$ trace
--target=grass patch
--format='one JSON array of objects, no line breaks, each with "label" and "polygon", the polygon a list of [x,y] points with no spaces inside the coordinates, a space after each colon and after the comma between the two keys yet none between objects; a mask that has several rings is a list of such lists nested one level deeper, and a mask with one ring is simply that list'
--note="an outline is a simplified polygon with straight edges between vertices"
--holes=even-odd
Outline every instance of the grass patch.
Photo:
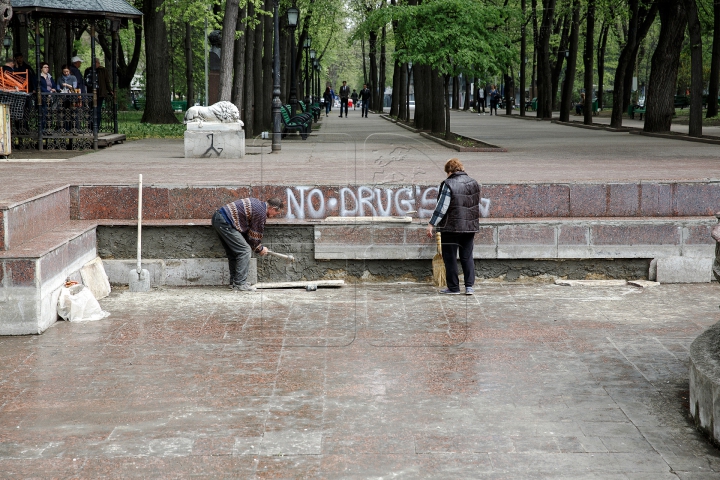
[{"label": "grass patch", "polygon": [[118,125],[119,133],[126,135],[127,140],[135,140],[147,138],[183,138],[186,126],[182,123],[184,118],[182,113],[176,113],[175,116],[179,120],[180,124],[167,124],[169,125],[141,123],[143,111],[118,111]]}]

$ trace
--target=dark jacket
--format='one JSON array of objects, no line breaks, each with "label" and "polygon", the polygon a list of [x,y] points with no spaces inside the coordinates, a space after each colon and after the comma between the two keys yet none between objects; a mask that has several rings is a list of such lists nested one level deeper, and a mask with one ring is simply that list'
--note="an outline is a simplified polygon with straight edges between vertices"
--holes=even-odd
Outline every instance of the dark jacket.
[{"label": "dark jacket", "polygon": [[55,89],[56,91],[58,90],[57,85],[55,81],[49,74],[47,79],[41,76],[40,79],[40,88],[43,93],[51,93],[51,89]]},{"label": "dark jacket", "polygon": [[365,88],[360,91],[360,97],[363,102],[364,103],[370,99],[371,93],[370,89],[369,88]]},{"label": "dark jacket", "polygon": [[87,92],[83,77],[79,69],[72,64],[68,66],[72,75],[76,78],[77,82],[77,86],[76,88],[80,90],[80,93],[87,93]]},{"label": "dark jacket", "polygon": [[[98,92],[97,94],[98,98],[106,98],[112,94],[112,85],[110,81],[110,75],[105,67],[99,66],[101,67],[96,68],[96,72],[98,79],[97,81],[98,85]],[[94,85],[90,84],[86,84],[86,86],[88,93],[92,93],[94,89]],[[91,73],[91,66],[85,70],[85,78],[89,78],[89,74]]]},{"label": "dark jacket", "polygon": [[339,94],[341,99],[346,99],[349,97],[350,89],[348,86],[342,86],[341,88],[340,86]]},{"label": "dark jacket", "polygon": [[[480,199],[480,188],[478,183],[463,171],[452,173],[443,183],[450,189],[450,204],[448,210],[436,229],[441,232],[445,232],[466,233],[479,231],[479,223],[480,213],[479,209]],[[438,189],[442,190],[442,183]]]}]

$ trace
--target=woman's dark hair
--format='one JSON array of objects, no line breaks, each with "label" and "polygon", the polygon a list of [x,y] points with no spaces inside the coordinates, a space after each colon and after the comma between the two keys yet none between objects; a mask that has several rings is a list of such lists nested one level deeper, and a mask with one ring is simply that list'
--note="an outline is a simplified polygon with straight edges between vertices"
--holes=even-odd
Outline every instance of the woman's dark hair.
[{"label": "woman's dark hair", "polygon": [[61,71],[65,71],[63,70],[67,69],[69,70],[69,66],[66,64],[65,64],[61,66]]},{"label": "woman's dark hair", "polygon": [[44,66],[48,66],[49,68],[49,64],[46,62],[42,62],[40,65],[41,70]]}]

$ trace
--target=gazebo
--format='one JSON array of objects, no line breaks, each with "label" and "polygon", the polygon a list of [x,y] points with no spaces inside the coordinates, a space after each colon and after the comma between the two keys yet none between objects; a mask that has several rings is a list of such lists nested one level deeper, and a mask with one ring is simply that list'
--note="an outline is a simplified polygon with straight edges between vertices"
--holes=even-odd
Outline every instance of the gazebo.
[{"label": "gazebo", "polygon": [[[124,140],[124,136],[118,134],[117,112],[118,108],[116,96],[102,106],[99,123],[96,116],[98,101],[96,89],[93,93],[45,93],[38,90],[30,93],[5,91],[0,92],[0,102],[10,104],[11,108],[13,148],[70,149],[79,150],[98,147],[99,143],[109,144]],[[13,15],[10,24],[14,32],[34,32],[35,70],[38,86],[41,78],[41,24],[50,20],[56,28],[64,25],[67,64],[72,56],[73,38],[73,29],[89,27],[91,42],[91,59],[84,59],[92,71],[92,78],[96,78],[95,63],[92,59],[96,58],[96,32],[100,29],[111,34],[112,44],[110,64],[106,66],[112,77],[113,91],[117,91],[118,78],[117,61],[120,28],[127,27],[130,19],[136,20],[142,17],[142,12],[122,0],[12,0]],[[44,37],[45,54],[48,55],[49,36],[46,30]]]}]

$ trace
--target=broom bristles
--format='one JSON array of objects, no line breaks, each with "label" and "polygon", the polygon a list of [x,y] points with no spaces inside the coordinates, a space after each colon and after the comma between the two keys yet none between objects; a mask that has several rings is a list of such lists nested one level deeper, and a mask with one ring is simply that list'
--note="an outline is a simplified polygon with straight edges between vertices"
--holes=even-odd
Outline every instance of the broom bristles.
[{"label": "broom bristles", "polygon": [[433,282],[434,286],[438,287],[442,287],[446,286],[446,280],[445,265],[442,257],[441,250],[441,237],[440,232],[436,233],[437,249],[437,253],[434,255],[432,263],[433,269]]}]

